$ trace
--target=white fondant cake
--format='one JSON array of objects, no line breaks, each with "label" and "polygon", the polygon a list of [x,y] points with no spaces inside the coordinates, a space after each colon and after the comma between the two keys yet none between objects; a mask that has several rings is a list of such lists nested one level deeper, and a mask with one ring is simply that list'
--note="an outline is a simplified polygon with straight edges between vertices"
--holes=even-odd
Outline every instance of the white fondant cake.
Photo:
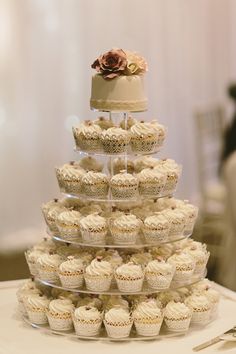
[{"label": "white fondant cake", "polygon": [[122,76],[118,76],[111,80],[105,79],[101,74],[95,74],[92,78],[92,83],[90,105],[91,109],[96,109],[104,111],[128,111],[132,112],[143,111],[147,110],[147,100],[144,89],[143,75]]}]

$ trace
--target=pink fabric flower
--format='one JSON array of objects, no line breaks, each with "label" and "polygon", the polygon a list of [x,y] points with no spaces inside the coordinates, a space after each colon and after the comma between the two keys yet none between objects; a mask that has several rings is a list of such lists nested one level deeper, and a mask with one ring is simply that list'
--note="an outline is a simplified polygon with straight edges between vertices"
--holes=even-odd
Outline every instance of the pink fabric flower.
[{"label": "pink fabric flower", "polygon": [[121,49],[112,49],[99,57],[99,58],[95,60],[91,67],[95,69],[96,69],[97,72],[101,73],[104,78],[108,79],[112,79],[122,74],[126,68],[127,66],[127,57],[125,52]]}]

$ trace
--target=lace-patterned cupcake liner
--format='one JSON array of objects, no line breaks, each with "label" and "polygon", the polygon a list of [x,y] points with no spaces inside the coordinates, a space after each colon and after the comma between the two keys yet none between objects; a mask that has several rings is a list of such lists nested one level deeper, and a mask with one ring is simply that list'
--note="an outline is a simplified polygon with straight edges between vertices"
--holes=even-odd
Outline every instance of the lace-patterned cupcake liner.
[{"label": "lace-patterned cupcake liner", "polygon": [[84,243],[93,244],[105,244],[106,240],[106,238],[107,230],[90,231],[82,230],[81,228],[81,231],[82,239]]},{"label": "lace-patterned cupcake liner", "polygon": [[187,331],[189,328],[191,320],[192,314],[191,316],[185,317],[176,318],[164,317],[164,321],[168,329],[168,330],[176,332],[183,331]]},{"label": "lace-patterned cupcake liner", "polygon": [[93,136],[89,135],[85,136],[81,133],[80,134],[79,130],[73,127],[72,129],[75,142],[77,148],[86,151],[100,151],[101,149],[101,142],[100,138],[98,134],[96,134]]},{"label": "lace-patterned cupcake liner", "polygon": [[113,242],[118,245],[121,244],[131,245],[136,243],[137,237],[139,232],[139,228],[138,226],[136,230],[129,229],[131,230],[122,230],[112,226],[111,225],[110,229],[112,236]]},{"label": "lace-patterned cupcake liner", "polygon": [[105,183],[87,184],[83,183],[82,188],[82,194],[88,196],[88,197],[101,198],[106,198],[108,194],[109,189],[109,185],[108,182],[103,182]]},{"label": "lace-patterned cupcake liner", "polygon": [[47,311],[47,316],[50,328],[53,330],[61,331],[65,331],[72,330],[73,328],[73,326],[72,317],[70,313],[59,314],[57,313],[52,313],[51,311]]},{"label": "lace-patterned cupcake liner", "polygon": [[181,282],[188,281],[190,279],[194,272],[195,264],[191,265],[193,266],[189,266],[185,268],[184,267],[180,268],[176,267],[176,270],[173,279],[174,282]]},{"label": "lace-patterned cupcake liner", "polygon": [[155,290],[160,289],[160,290],[167,289],[169,288],[174,274],[174,272],[170,274],[165,275],[161,275],[157,273],[151,272],[146,271],[145,274],[148,285]]},{"label": "lace-patterned cupcake liner", "polygon": [[36,276],[37,276],[38,272],[37,265],[35,261],[30,261],[28,255],[26,251],[25,256],[29,270],[31,275]]},{"label": "lace-patterned cupcake liner", "polygon": [[48,321],[46,313],[46,308],[44,309],[39,309],[30,308],[28,305],[27,308],[27,314],[31,322],[40,325],[49,323],[48,322]]},{"label": "lace-patterned cupcake liner", "polygon": [[61,283],[63,287],[74,289],[72,288],[80,288],[83,286],[84,280],[83,272],[76,272],[72,273],[66,272],[62,272],[59,270],[58,272]]},{"label": "lace-patterned cupcake liner", "polygon": [[113,137],[113,139],[107,138],[102,138],[102,143],[103,151],[106,153],[114,154],[118,153],[122,153],[127,151],[129,144],[129,140],[131,139],[125,139],[121,136],[118,138]]},{"label": "lace-patterned cupcake liner", "polygon": [[153,318],[135,319],[134,317],[134,323],[136,330],[137,334],[143,336],[155,336],[159,334],[161,326],[163,321],[163,317],[159,317],[161,318]]},{"label": "lace-patterned cupcake liner", "polygon": [[147,182],[139,182],[139,191],[140,195],[150,197],[157,197],[161,195],[163,191],[164,187],[164,182],[162,181],[158,181],[151,183]]},{"label": "lace-patterned cupcake liner", "polygon": [[162,242],[168,239],[169,233],[169,228],[163,229],[165,228],[160,229],[156,228],[152,228],[148,227],[145,225],[143,228],[143,232],[146,242],[151,244],[153,243]]},{"label": "lace-patterned cupcake liner", "polygon": [[191,322],[194,323],[205,323],[209,321],[211,314],[211,307],[207,308],[199,309],[196,310],[195,308],[193,311]]},{"label": "lace-patterned cupcake liner", "polygon": [[128,186],[121,186],[111,185],[111,193],[113,198],[116,199],[123,199],[121,200],[136,198],[138,195],[138,187],[137,185],[133,186],[132,185]]},{"label": "lace-patterned cupcake liner", "polygon": [[87,289],[92,291],[96,291],[100,292],[107,291],[110,289],[112,278],[112,274],[110,275],[94,275],[86,274],[85,272],[84,277]]},{"label": "lace-patterned cupcake liner", "polygon": [[116,322],[114,323],[108,322],[105,320],[103,321],[107,332],[107,335],[111,338],[124,338],[129,336],[132,326],[133,322],[131,319],[129,322]]},{"label": "lace-patterned cupcake liner", "polygon": [[76,239],[80,236],[80,227],[75,225],[76,226],[68,225],[64,225],[57,223],[57,226],[59,231],[60,237],[61,235],[64,239],[65,240],[72,241]]},{"label": "lace-patterned cupcake liner", "polygon": [[135,278],[120,276],[116,274],[115,273],[115,277],[118,289],[122,292],[138,292],[142,290],[143,283],[144,279],[144,275],[142,278]]},{"label": "lace-patterned cupcake liner", "polygon": [[102,323],[102,319],[92,320],[89,321],[77,319],[73,314],[72,317],[72,318],[76,334],[80,336],[86,336],[90,337],[91,336],[95,336],[99,334],[101,327]]},{"label": "lace-patterned cupcake liner", "polygon": [[43,266],[37,265],[39,277],[43,280],[49,282],[53,283],[57,283],[59,279],[59,277],[57,273],[57,269],[55,268]]},{"label": "lace-patterned cupcake liner", "polygon": [[151,137],[139,137],[135,138],[133,135],[131,138],[131,147],[133,152],[137,152],[141,153],[157,151],[161,148],[164,142],[164,139],[157,140],[159,139],[155,136]]}]

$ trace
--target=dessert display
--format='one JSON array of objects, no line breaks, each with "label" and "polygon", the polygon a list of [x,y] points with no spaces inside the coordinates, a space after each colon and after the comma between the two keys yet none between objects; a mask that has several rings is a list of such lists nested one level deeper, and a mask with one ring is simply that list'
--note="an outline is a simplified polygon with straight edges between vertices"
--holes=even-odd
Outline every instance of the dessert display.
[{"label": "dessert display", "polygon": [[42,211],[47,227],[47,235],[43,240],[26,251],[25,256],[33,280],[26,281],[17,292],[19,308],[25,322],[45,331],[86,339],[121,340],[151,339],[173,335],[177,332],[184,333],[195,323],[206,324],[216,318],[220,295],[205,278],[209,254],[205,245],[190,239],[198,213],[198,208],[186,200],[180,200],[173,196],[180,178],[182,168],[174,159],[154,157],[165,141],[167,129],[157,120],[140,120],[133,117],[133,113],[147,111],[147,100],[144,88],[144,75],[147,70],[146,61],[140,55],[120,49],[113,49],[95,59],[91,67],[97,71],[92,80],[90,108],[99,111],[99,116],[93,120],[85,120],[72,129],[76,147],[83,156],[77,161],[71,161],[54,169],[62,197],[42,204]]}]

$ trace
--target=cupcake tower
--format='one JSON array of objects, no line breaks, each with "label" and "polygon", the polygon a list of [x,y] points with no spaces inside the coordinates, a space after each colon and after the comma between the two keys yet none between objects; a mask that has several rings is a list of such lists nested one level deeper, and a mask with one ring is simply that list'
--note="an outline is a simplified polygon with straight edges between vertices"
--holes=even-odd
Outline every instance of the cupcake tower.
[{"label": "cupcake tower", "polygon": [[202,281],[206,274],[206,266],[209,256],[205,246],[188,238],[192,233],[198,210],[193,204],[173,197],[181,172],[181,166],[171,159],[158,159],[153,157],[162,147],[166,134],[166,128],[154,120],[149,122],[135,119],[130,113],[147,111],[147,103],[143,82],[143,75],[148,69],[144,59],[135,53],[114,49],[97,58],[91,66],[98,72],[92,77],[90,108],[108,113],[108,117],[102,116],[93,121],[83,121],[79,127],[72,127],[76,150],[86,155],[78,161],[72,161],[55,169],[58,185],[64,197],[44,204],[42,208],[49,236],[26,252],[26,259],[34,281],[26,282],[18,292],[19,305],[26,321],[38,326],[48,326],[48,330],[59,331],[69,331],[82,338],[124,339],[151,338],[175,331],[186,332],[191,323],[206,323],[216,315],[219,297],[209,282]]}]

